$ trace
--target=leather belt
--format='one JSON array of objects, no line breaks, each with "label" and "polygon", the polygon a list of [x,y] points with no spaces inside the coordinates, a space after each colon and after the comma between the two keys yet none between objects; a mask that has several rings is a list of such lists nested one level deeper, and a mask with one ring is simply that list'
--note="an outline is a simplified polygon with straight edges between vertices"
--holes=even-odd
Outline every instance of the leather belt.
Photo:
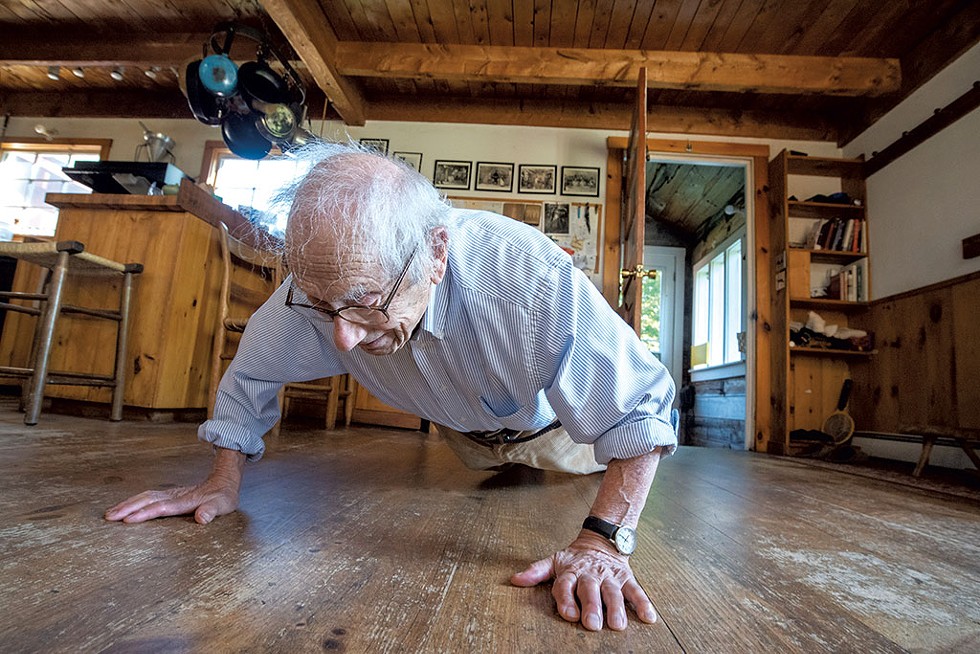
[{"label": "leather belt", "polygon": [[476,443],[488,447],[493,447],[497,445],[507,445],[527,442],[553,431],[561,427],[561,422],[557,419],[545,427],[533,432],[504,428],[499,430],[488,432],[463,432],[463,434]]}]

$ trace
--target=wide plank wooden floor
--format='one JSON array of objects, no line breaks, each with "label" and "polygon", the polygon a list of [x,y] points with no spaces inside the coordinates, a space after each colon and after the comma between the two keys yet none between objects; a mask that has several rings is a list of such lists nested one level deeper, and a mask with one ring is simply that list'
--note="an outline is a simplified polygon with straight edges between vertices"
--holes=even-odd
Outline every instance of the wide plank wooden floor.
[{"label": "wide plank wooden floor", "polygon": [[435,437],[408,432],[361,428],[328,433],[287,428],[263,461],[248,468],[240,511],[203,528],[184,517],[126,526],[103,521],[104,508],[144,488],[194,482],[210,467],[207,448],[196,441],[194,425],[104,421],[46,414],[36,428],[25,428],[9,404],[0,407],[0,640],[1,652],[773,652],[980,652],[980,501],[926,491],[762,455],[686,447],[662,464],[641,524],[634,569],[653,599],[662,619],[652,627],[632,621],[626,632],[590,633],[557,617],[548,586],[522,590],[508,585],[509,575],[570,541],[587,511],[599,480],[532,471],[496,474],[467,471]]}]

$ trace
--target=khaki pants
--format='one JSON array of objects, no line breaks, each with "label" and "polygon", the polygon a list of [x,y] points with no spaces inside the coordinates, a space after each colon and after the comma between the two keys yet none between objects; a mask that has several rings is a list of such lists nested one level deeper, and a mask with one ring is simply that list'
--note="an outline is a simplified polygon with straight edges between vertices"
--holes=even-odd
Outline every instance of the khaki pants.
[{"label": "khaki pants", "polygon": [[445,442],[463,462],[468,468],[476,470],[488,470],[507,463],[519,463],[538,469],[580,474],[588,474],[606,470],[606,465],[597,463],[594,456],[594,447],[590,444],[578,444],[571,440],[564,428],[560,427],[527,442],[487,446],[476,443],[465,435],[453,429],[440,425],[435,425]]}]

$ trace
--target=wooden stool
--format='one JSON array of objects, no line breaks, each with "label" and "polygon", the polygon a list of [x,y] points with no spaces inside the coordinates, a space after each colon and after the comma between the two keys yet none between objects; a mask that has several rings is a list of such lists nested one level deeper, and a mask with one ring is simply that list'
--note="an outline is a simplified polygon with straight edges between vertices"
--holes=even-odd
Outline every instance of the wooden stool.
[{"label": "wooden stool", "polygon": [[899,427],[899,433],[920,436],[923,442],[923,447],[919,460],[913,473],[913,477],[919,477],[928,463],[933,447],[941,440],[946,444],[958,445],[967,455],[976,468],[980,471],[980,458],[974,450],[974,446],[980,445],[980,430],[972,429],[958,429],[940,426],[920,425],[913,425]]},{"label": "wooden stool", "polygon": [[[123,264],[84,252],[84,244],[74,241],[38,243],[0,242],[0,254],[26,261],[49,269],[39,293],[30,293],[10,291],[0,292],[0,308],[39,317],[35,332],[29,368],[0,366],[0,375],[23,377],[28,380],[25,395],[25,425],[37,425],[46,384],[99,386],[114,388],[110,420],[121,421],[125,383],[127,339],[133,275],[143,272],[142,264],[135,263]],[[48,366],[58,320],[60,313],[76,313],[118,322],[114,374],[110,376],[71,372],[49,372]],[[62,297],[69,277],[108,277],[122,274],[119,310],[82,307],[62,304]],[[13,299],[41,301],[41,307],[10,303]]]}]

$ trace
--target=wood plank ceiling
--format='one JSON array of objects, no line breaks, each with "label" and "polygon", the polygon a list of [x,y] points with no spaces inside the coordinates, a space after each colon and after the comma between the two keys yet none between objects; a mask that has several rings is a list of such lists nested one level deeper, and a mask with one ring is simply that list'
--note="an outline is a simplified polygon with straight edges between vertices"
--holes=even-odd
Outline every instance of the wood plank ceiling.
[{"label": "wood plank ceiling", "polygon": [[695,164],[656,161],[647,163],[646,220],[668,224],[689,243],[696,243],[715,225],[726,218],[725,208],[731,206],[732,212],[745,210],[745,168],[741,166]]},{"label": "wood plank ceiling", "polygon": [[[649,124],[653,131],[847,141],[980,39],[980,4],[974,0],[180,0],[149,2],[139,0],[13,0],[0,3],[0,112],[28,116],[191,116],[180,93],[179,75],[190,59],[199,58],[210,30],[220,21],[235,20],[260,28],[293,51],[310,88],[310,114],[319,118],[324,110],[354,125],[377,119],[626,129],[637,68],[645,64],[650,77]],[[58,79],[48,79],[48,66],[61,66]],[[70,74],[75,67],[85,72],[83,79]],[[122,82],[108,75],[120,67]]]}]

